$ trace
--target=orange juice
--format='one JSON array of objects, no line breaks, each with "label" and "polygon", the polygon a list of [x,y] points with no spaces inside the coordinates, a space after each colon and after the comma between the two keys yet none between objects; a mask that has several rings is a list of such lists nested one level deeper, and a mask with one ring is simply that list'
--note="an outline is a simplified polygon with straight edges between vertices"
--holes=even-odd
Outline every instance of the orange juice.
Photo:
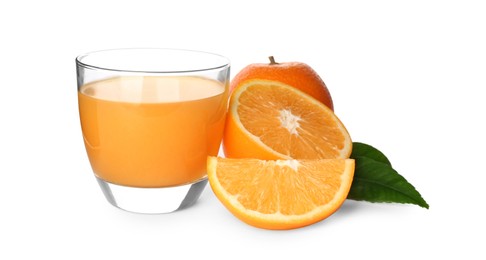
[{"label": "orange juice", "polygon": [[199,77],[122,76],[93,82],[82,86],[78,92],[79,109],[84,141],[92,168],[97,177],[114,184],[136,187],[166,187],[192,183],[206,177],[206,159],[208,155],[217,155],[223,132],[225,116],[227,109],[228,86],[216,81]]}]

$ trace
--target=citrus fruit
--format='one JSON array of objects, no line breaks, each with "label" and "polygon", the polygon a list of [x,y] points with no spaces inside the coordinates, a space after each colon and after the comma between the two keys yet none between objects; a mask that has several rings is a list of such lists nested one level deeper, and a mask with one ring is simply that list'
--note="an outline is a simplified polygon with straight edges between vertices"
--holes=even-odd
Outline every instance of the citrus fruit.
[{"label": "citrus fruit", "polygon": [[304,159],[349,158],[352,148],[352,142],[347,130],[332,110],[320,102],[303,92],[289,85],[276,81],[254,79],[243,82],[232,92],[223,138],[223,148],[226,157],[233,158],[282,159]]},{"label": "citrus fruit", "polygon": [[230,89],[232,90],[247,80],[254,79],[262,79],[278,81],[292,86],[308,94],[323,103],[332,110],[334,110],[333,103],[329,90],[319,75],[307,64],[300,62],[288,62],[276,63],[273,56],[269,56],[270,63],[257,63],[251,64],[245,67],[237,74],[235,76],[231,82]]},{"label": "citrus fruit", "polygon": [[227,209],[239,219],[253,226],[268,229],[291,229],[306,226],[322,220],[334,213],[344,202],[350,189],[354,173],[354,159],[289,160],[232,159],[228,158],[208,157],[207,169],[210,185],[217,197]]}]

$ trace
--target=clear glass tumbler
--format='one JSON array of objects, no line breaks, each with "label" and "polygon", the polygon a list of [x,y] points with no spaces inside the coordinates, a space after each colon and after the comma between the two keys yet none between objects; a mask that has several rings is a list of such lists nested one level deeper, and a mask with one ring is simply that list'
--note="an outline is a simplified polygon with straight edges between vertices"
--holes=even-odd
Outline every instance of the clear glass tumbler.
[{"label": "clear glass tumbler", "polygon": [[207,184],[206,161],[208,155],[217,156],[221,141],[228,104],[230,63],[228,59],[222,56],[206,52],[172,49],[144,49],[118,49],[98,51],[78,56],[76,60],[79,113],[85,146],[93,172],[106,198],[112,205],[128,211],[142,213],[168,213],[191,205],[196,201]]}]

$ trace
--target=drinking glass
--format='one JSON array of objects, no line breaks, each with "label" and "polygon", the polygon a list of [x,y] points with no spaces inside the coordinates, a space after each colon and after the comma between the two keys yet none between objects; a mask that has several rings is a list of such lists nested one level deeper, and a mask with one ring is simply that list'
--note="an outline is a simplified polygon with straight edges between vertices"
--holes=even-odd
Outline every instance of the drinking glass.
[{"label": "drinking glass", "polygon": [[105,197],[112,205],[128,211],[142,213],[166,213],[187,207],[196,202],[207,183],[206,160],[209,155],[216,156],[220,147],[228,104],[230,63],[228,59],[217,54],[188,50],[151,48],[133,48],[96,51],[81,55],[76,58],[79,113],[84,142],[91,167]]}]

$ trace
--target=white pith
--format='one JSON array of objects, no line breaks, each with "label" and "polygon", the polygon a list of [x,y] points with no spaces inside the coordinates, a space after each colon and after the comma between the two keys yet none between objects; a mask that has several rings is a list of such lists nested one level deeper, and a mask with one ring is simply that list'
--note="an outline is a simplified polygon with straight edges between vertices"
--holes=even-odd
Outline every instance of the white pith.
[{"label": "white pith", "polygon": [[282,109],[279,114],[279,119],[282,125],[282,127],[286,128],[291,134],[298,135],[298,131],[297,130],[300,126],[299,121],[303,120],[298,116],[294,115],[290,110],[286,109]]}]

